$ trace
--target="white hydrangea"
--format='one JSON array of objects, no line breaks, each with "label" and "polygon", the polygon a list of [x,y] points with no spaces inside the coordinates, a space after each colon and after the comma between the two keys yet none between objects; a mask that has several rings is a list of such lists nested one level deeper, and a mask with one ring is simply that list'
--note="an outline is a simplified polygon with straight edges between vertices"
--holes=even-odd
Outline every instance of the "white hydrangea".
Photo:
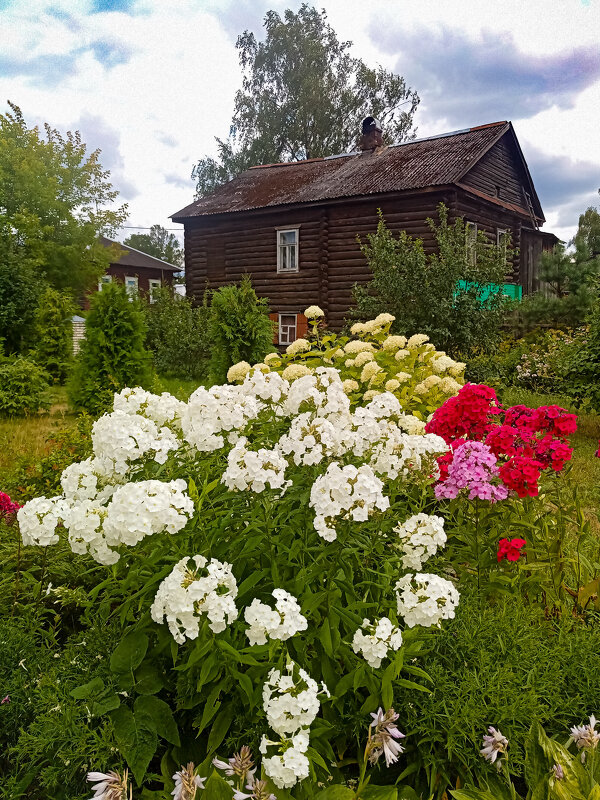
[{"label": "white hydrangea", "polygon": [[389,618],[384,617],[372,623],[368,619],[364,619],[361,627],[355,632],[352,643],[354,652],[362,655],[370,666],[374,668],[380,668],[383,659],[387,657],[389,650],[397,651],[402,644],[402,635],[399,629],[395,627]]},{"label": "white hydrangea", "polygon": [[375,390],[371,389],[371,390],[366,391],[363,396],[363,400],[367,402],[371,402],[370,401],[381,393],[379,390]]},{"label": "white hydrangea", "polygon": [[[198,554],[192,558],[185,557],[176,564],[171,572],[161,583],[151,607],[151,618],[160,625],[165,619],[176,642],[183,644],[186,639],[196,639],[199,632],[199,626],[202,616],[206,615],[211,630],[215,633],[220,633],[237,618],[237,609],[234,601],[238,592],[238,587],[232,572],[232,565],[212,558],[208,563],[206,558]],[[190,566],[190,561],[194,562],[195,568]]]},{"label": "white hydrangea", "polygon": [[182,417],[182,428],[185,439],[199,451],[208,453],[225,447],[225,434],[236,439],[240,431],[244,430],[249,421],[257,417],[265,404],[252,395],[245,392],[240,385],[217,385],[208,390],[200,386],[190,397]]},{"label": "white hydrangea", "polygon": [[307,352],[311,350],[311,345],[309,341],[303,338],[299,338],[286,347],[286,353],[293,356],[300,353]]},{"label": "white hydrangea", "polygon": [[415,435],[423,435],[425,432],[426,424],[424,421],[413,415],[407,414],[399,414],[396,420],[399,427],[408,434]]},{"label": "white hydrangea", "polygon": [[411,354],[409,350],[405,349],[399,349],[396,353],[394,357],[396,361],[400,362],[411,356]]},{"label": "white hydrangea", "polygon": [[400,547],[403,553],[402,564],[405,569],[414,570],[421,570],[424,563],[446,544],[447,537],[444,528],[444,519],[438,516],[419,513],[412,516],[404,522],[395,527],[394,531],[398,534]]},{"label": "white hydrangea", "polygon": [[268,354],[264,357],[264,363],[269,366],[276,367],[281,364],[281,357],[279,353],[272,352]]},{"label": "white hydrangea", "polygon": [[419,625],[429,627],[440,624],[442,620],[453,618],[459,601],[459,594],[454,585],[449,581],[436,575],[424,573],[408,574],[399,579],[395,586],[398,612],[409,628]]},{"label": "white hydrangea", "polygon": [[384,341],[382,345],[382,349],[389,352],[395,352],[400,349],[405,347],[407,340],[405,336],[399,335],[392,335],[387,337]]},{"label": "white hydrangea", "polygon": [[463,374],[466,368],[466,364],[463,362],[456,362],[454,366],[449,369],[450,375],[455,378],[463,377]]},{"label": "white hydrangea", "polygon": [[351,326],[350,331],[353,335],[358,335],[362,334],[366,332],[365,329],[364,323],[360,322],[356,322],[358,323],[355,323]]},{"label": "white hydrangea", "polygon": [[315,417],[308,411],[294,418],[287,433],[282,436],[275,447],[285,457],[291,456],[294,463],[298,466],[302,464],[313,465],[320,463],[325,457],[329,457],[340,450],[342,430],[324,417]]},{"label": "white hydrangea", "polygon": [[[276,742],[263,735],[259,748],[262,755],[262,765],[266,774],[279,789],[291,788],[299,781],[305,780],[309,776],[310,764],[305,754],[309,744],[309,735],[307,731],[301,730],[289,739],[282,738],[281,742]],[[275,747],[279,750],[276,754],[269,756],[269,751]]]},{"label": "white hydrangea", "polygon": [[372,343],[359,340],[350,340],[344,347],[344,352],[351,355],[355,355],[359,353],[368,351],[373,352],[375,351],[374,345]]},{"label": "white hydrangea", "polygon": [[384,511],[389,507],[389,499],[383,495],[383,484],[368,464],[357,467],[350,465],[342,467],[337,463],[331,463],[324,474],[316,479],[311,489],[310,504],[315,512],[314,526],[321,537],[328,541],[334,541],[337,535],[334,522],[338,518],[365,521],[377,510]]},{"label": "white hydrangea", "polygon": [[452,377],[447,376],[441,379],[439,386],[440,390],[445,394],[453,396],[459,392],[462,387],[462,385]]},{"label": "white hydrangea", "polygon": [[439,354],[431,360],[431,367],[435,373],[440,375],[449,370],[456,365],[456,362],[451,358],[446,355],[439,355]]},{"label": "white hydrangea", "polygon": [[394,315],[385,312],[379,314],[373,321],[382,327],[386,325],[390,325],[394,322],[396,318]]},{"label": "white hydrangea", "polygon": [[269,726],[277,733],[282,736],[296,733],[299,729],[309,727],[316,717],[320,707],[319,695],[322,691],[329,694],[325,685],[320,690],[316,681],[310,677],[306,671],[293,662],[289,661],[284,671],[272,669],[263,687],[263,706]]},{"label": "white hydrangea", "polygon": [[360,377],[360,381],[364,383],[369,382],[377,375],[383,371],[381,366],[374,361],[370,361],[363,366]]},{"label": "white hydrangea", "polygon": [[424,334],[415,334],[408,339],[407,344],[408,349],[415,349],[428,342],[429,342],[429,337]]},{"label": "white hydrangea", "polygon": [[245,609],[244,617],[249,626],[246,632],[250,645],[261,645],[266,643],[269,638],[284,641],[290,638],[299,632],[307,629],[308,624],[306,619],[301,613],[300,606],[295,597],[282,589],[275,589],[272,594],[276,601],[274,609],[255,598],[251,604]]},{"label": "white hydrangea", "polygon": [[186,404],[167,392],[163,392],[159,395],[149,392],[139,387],[134,388],[125,388],[119,393],[114,395],[113,410],[132,415],[138,414],[147,417],[160,427],[167,425],[173,425],[177,427]]},{"label": "white hydrangea", "polygon": [[343,388],[345,393],[350,394],[359,390],[359,383],[352,379],[347,379],[343,381]]},{"label": "white hydrangea", "polygon": [[405,383],[410,380],[412,376],[408,373],[401,371],[397,373],[396,374],[395,378],[400,384]]},{"label": "white hydrangea", "polygon": [[387,392],[395,392],[401,386],[400,382],[396,379],[391,379],[386,382],[384,387]]},{"label": "white hydrangea", "polygon": [[374,360],[375,357],[373,353],[369,351],[364,351],[359,353],[358,353],[354,360],[353,366],[360,367],[364,366],[367,363]]},{"label": "white hydrangea", "polygon": [[68,512],[68,505],[62,496],[47,498],[43,496],[33,499],[24,504],[17,512],[17,518],[22,539],[24,545],[29,547],[33,545],[45,547],[56,543],[60,540],[55,528],[63,521]]},{"label": "white hydrangea", "polygon": [[414,393],[421,396],[425,395],[439,384],[441,383],[441,379],[437,374],[433,374],[428,376],[414,387]]},{"label": "white hydrangea", "polygon": [[439,472],[437,458],[447,452],[448,446],[442,438],[434,434],[416,435],[405,433],[396,426],[390,425],[387,430],[387,436],[375,445],[369,463],[374,472],[394,481],[399,478],[415,483],[425,482],[430,483],[437,479]]},{"label": "white hydrangea", "polygon": [[230,367],[227,373],[227,379],[229,383],[235,383],[244,381],[245,377],[251,369],[251,365],[245,361],[240,361]]},{"label": "white hydrangea", "polygon": [[254,451],[247,448],[248,440],[242,436],[227,456],[228,465],[220,480],[232,491],[252,491],[258,493],[262,492],[268,487],[274,490],[283,491],[291,484],[285,478],[285,471],[288,465],[286,460],[276,449],[270,450],[264,448]]},{"label": "white hydrangea", "polygon": [[314,319],[321,318],[325,316],[324,311],[319,307],[315,305],[312,305],[306,308],[304,312],[304,316],[308,319]]},{"label": "white hydrangea", "polygon": [[312,370],[304,364],[290,364],[282,371],[282,377],[289,382],[295,382],[302,377],[312,375]]},{"label": "white hydrangea", "polygon": [[132,462],[147,458],[154,460],[160,464],[166,463],[169,452],[179,449],[180,443],[175,433],[166,427],[159,428],[152,420],[137,414],[129,414],[119,410],[104,415],[94,422],[91,435],[94,454],[101,463],[104,470],[119,476],[128,471]]}]

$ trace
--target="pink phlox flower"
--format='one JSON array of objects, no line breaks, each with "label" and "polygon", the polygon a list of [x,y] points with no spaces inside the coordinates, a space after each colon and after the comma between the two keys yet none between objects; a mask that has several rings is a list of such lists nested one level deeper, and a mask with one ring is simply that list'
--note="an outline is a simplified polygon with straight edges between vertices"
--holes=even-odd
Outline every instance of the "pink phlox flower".
[{"label": "pink phlox flower", "polygon": [[437,499],[445,498],[450,499],[456,498],[461,491],[466,490],[470,500],[477,498],[493,502],[506,499],[509,491],[503,486],[493,482],[499,475],[496,457],[488,446],[480,442],[466,441],[454,450],[452,462],[448,466],[448,476],[444,482],[437,485],[435,489]]}]

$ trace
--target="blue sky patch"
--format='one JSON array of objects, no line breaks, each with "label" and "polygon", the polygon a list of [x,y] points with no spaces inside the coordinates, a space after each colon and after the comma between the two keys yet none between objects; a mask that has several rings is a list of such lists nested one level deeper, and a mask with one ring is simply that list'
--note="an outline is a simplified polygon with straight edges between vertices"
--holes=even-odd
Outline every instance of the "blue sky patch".
[{"label": "blue sky patch", "polygon": [[129,13],[132,11],[135,4],[135,0],[93,0],[92,5],[92,13],[115,12],[120,12]]}]

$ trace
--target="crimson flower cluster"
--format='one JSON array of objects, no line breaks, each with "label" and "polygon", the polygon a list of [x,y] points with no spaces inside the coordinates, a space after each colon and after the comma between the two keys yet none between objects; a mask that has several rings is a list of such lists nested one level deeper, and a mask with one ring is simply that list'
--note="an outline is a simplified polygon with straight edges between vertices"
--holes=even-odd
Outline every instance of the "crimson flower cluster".
[{"label": "crimson flower cluster", "polygon": [[513,562],[517,562],[523,553],[521,552],[526,543],[525,539],[517,538],[510,539],[506,538],[500,539],[497,554],[498,563],[504,559]]},{"label": "crimson flower cluster", "polygon": [[544,406],[534,409],[521,405],[505,408],[501,406],[494,390],[486,385],[466,384],[455,397],[449,398],[433,415],[426,427],[426,431],[441,436],[452,449],[439,459],[441,483],[448,478],[448,470],[453,461],[455,449],[467,441],[483,442],[497,459],[499,478],[507,489],[514,491],[520,498],[538,495],[538,482],[541,472],[549,468],[559,473],[572,456],[573,450],[569,445],[568,437],[576,431],[576,416],[556,405]]},{"label": "crimson flower cluster", "polygon": [[9,495],[3,492],[0,492],[0,520],[4,519],[8,522],[11,522],[15,517],[16,513],[21,507],[21,505],[11,499]]}]

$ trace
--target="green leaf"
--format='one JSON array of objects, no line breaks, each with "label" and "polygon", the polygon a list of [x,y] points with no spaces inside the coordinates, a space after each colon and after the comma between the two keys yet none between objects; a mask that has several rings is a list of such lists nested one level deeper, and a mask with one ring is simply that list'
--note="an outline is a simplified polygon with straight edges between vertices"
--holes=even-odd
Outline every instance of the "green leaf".
[{"label": "green leaf", "polygon": [[213,771],[205,785],[205,789],[202,793],[202,800],[231,800],[232,796],[232,787],[215,771]]},{"label": "green leaf", "polygon": [[166,702],[152,695],[144,695],[137,698],[134,705],[134,715],[145,714],[152,719],[157,734],[162,738],[174,745],[180,746],[180,740],[177,726],[170,707]]},{"label": "green leaf", "polygon": [[450,791],[451,796],[457,800],[497,800],[499,799],[487,791],[475,789],[460,789]]},{"label": "green leaf", "polygon": [[221,691],[221,686],[219,685],[213,688],[206,701],[203,711],[200,723],[198,727],[198,737],[204,729],[209,723],[220,707],[222,702],[216,701]]},{"label": "green leaf", "polygon": [[90,713],[94,716],[100,716],[116,709],[120,706],[120,698],[116,693],[106,698],[96,701],[92,701],[90,705]]},{"label": "green leaf", "polygon": [[158,744],[158,740],[152,719],[145,714],[135,716],[130,709],[123,705],[111,713],[115,735],[119,749],[133,773],[137,784],[141,784],[149,764],[156,751]]},{"label": "green leaf", "polygon": [[104,682],[100,677],[96,677],[86,684],[79,686],[70,691],[70,696],[76,699],[85,699],[101,692],[104,688]]},{"label": "green leaf", "polygon": [[225,706],[218,715],[215,720],[211,729],[208,739],[208,751],[213,752],[217,749],[225,737],[228,731],[234,716],[233,709],[229,706]]},{"label": "green leaf", "polygon": [[398,796],[399,800],[421,800],[415,791],[415,790],[410,787],[404,787],[399,788],[398,792]]},{"label": "green leaf", "polygon": [[125,636],[113,652],[110,659],[110,667],[113,672],[118,673],[126,673],[132,671],[138,667],[142,661],[147,651],[149,640],[147,634],[135,631]]},{"label": "green leaf", "polygon": [[135,686],[136,693],[142,695],[154,695],[164,687],[164,681],[162,676],[156,667],[151,664],[143,663],[136,672],[135,677],[136,681]]},{"label": "green leaf", "polygon": [[361,794],[364,800],[397,800],[398,796],[398,789],[394,786],[377,786],[372,784],[367,786]]},{"label": "green leaf", "polygon": [[231,645],[223,639],[217,639],[217,645],[221,650],[230,655],[237,661],[248,665],[256,666],[260,664],[255,658],[250,655],[241,653],[238,651]]},{"label": "green leaf", "polygon": [[354,797],[354,791],[347,787],[337,785],[339,786],[330,786],[320,792],[314,796],[314,800],[352,800]]}]

